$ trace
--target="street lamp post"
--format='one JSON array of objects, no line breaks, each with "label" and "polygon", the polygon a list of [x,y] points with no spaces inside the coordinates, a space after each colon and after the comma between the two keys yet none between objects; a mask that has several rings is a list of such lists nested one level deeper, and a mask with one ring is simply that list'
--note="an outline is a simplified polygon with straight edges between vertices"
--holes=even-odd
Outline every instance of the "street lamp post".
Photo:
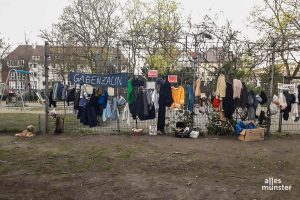
[{"label": "street lamp post", "polygon": [[49,55],[48,48],[49,44],[46,40],[44,48],[44,62],[45,78],[45,133],[48,133],[49,129],[48,125],[48,121],[49,105],[49,90],[48,73],[48,69],[49,71],[48,64],[48,59]]}]

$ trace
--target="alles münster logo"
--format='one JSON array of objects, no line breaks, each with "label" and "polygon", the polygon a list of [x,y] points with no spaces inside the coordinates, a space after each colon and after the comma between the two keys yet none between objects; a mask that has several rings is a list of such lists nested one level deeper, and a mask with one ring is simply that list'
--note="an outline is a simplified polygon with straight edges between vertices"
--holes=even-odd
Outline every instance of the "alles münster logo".
[{"label": "alles m\u00fcnster logo", "polygon": [[265,178],[264,183],[265,185],[262,186],[262,190],[265,191],[291,191],[292,187],[291,185],[285,185],[283,184],[281,179],[270,177],[266,179]]}]

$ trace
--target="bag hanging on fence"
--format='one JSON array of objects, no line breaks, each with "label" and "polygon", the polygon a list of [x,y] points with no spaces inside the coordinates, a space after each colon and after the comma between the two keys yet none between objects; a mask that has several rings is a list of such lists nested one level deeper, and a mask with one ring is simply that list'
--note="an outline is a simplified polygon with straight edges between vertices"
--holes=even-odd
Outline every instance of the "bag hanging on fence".
[{"label": "bag hanging on fence", "polygon": [[220,104],[220,100],[216,97],[214,97],[213,102],[213,107],[217,109],[219,108]]},{"label": "bag hanging on fence", "polygon": [[276,104],[272,102],[271,101],[270,108],[270,114],[273,115],[277,114],[278,112],[278,108]]}]

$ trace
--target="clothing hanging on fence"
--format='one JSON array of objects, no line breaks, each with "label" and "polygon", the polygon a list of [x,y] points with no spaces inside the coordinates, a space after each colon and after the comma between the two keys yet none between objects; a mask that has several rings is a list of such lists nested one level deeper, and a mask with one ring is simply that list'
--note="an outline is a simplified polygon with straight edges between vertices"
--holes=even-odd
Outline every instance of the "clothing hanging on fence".
[{"label": "clothing hanging on fence", "polygon": [[262,100],[261,104],[263,105],[267,103],[268,102],[268,98],[265,92],[262,90],[260,93],[260,98],[261,96]]},{"label": "clothing hanging on fence", "polygon": [[237,79],[233,79],[233,99],[240,99],[241,93],[241,89],[242,91],[243,86],[241,81]]},{"label": "clothing hanging on fence", "polygon": [[111,118],[112,114],[111,106],[111,102],[112,101],[108,100],[107,101],[106,107],[103,109],[102,119],[104,122]]},{"label": "clothing hanging on fence", "polygon": [[108,99],[108,92],[106,91],[103,92],[105,93],[101,94],[103,95],[99,97],[98,102],[99,104],[103,106],[103,108],[106,108]]},{"label": "clothing hanging on fence", "polygon": [[49,97],[48,95],[49,101],[49,107],[53,107],[51,106],[56,107],[56,102],[53,98],[53,90],[50,90]]},{"label": "clothing hanging on fence", "polygon": [[75,100],[76,92],[75,88],[71,88],[73,89],[68,89],[67,91],[67,95],[66,100],[68,107],[70,104],[70,102],[74,102]]},{"label": "clothing hanging on fence", "polygon": [[193,112],[194,108],[195,101],[195,97],[194,93],[193,88],[192,86],[188,84],[186,87],[187,95],[188,106],[188,110],[191,112]]},{"label": "clothing hanging on fence", "polygon": [[158,99],[159,101],[159,94],[158,94],[156,89],[154,90],[153,91],[151,95],[151,98],[155,108],[155,111],[158,112],[159,106]]},{"label": "clothing hanging on fence", "polygon": [[230,83],[226,83],[226,90],[225,94],[226,94],[224,98],[223,99],[222,104],[223,102],[223,107],[222,107],[224,111],[225,116],[227,119],[231,119],[233,114],[235,110],[234,104],[233,93],[234,93],[233,90],[233,85]]},{"label": "clothing hanging on fence", "polygon": [[185,101],[185,90],[183,86],[179,86],[178,88],[173,87],[171,88],[173,101],[174,101],[171,107],[174,108],[179,108],[184,105]]},{"label": "clothing hanging on fence", "polygon": [[248,95],[248,120],[255,120],[256,109],[258,105],[258,104],[255,93],[253,93],[255,92],[251,90]]},{"label": "clothing hanging on fence", "polygon": [[111,115],[111,119],[114,121],[118,119],[119,119],[118,103],[118,102],[116,97],[114,97],[112,101]]},{"label": "clothing hanging on fence", "polygon": [[56,82],[53,87],[53,100],[56,101],[62,99],[63,86],[64,87],[61,83],[62,82]]},{"label": "clothing hanging on fence", "polygon": [[245,83],[243,81],[242,86],[241,93],[240,95],[240,99],[237,100],[237,107],[246,108],[248,100],[248,90]]},{"label": "clothing hanging on fence", "polygon": [[132,83],[132,79],[131,79],[129,80],[128,81],[127,96],[127,100],[129,104],[133,103],[135,99],[134,94],[134,89]]},{"label": "clothing hanging on fence", "polygon": [[201,80],[199,79],[197,79],[195,85],[195,97],[200,97],[201,95]]},{"label": "clothing hanging on fence", "polygon": [[299,105],[300,103],[300,83],[297,87],[297,97],[298,101],[297,101]]},{"label": "clothing hanging on fence", "polygon": [[145,86],[145,81],[137,78],[133,78],[132,81],[132,86],[135,87]]},{"label": "clothing hanging on fence", "polygon": [[171,89],[170,82],[169,84],[168,80],[165,80],[163,84],[161,86],[159,92],[159,104],[158,117],[157,126],[157,130],[163,133],[164,133],[165,122],[166,108],[166,107],[170,107],[172,105],[173,101]]},{"label": "clothing hanging on fence", "polygon": [[78,110],[79,109],[80,95],[81,91],[79,90],[76,92],[75,92],[74,107],[75,110]]},{"label": "clothing hanging on fence", "polygon": [[111,97],[115,96],[114,91],[115,89],[112,87],[108,87],[107,90],[108,95]]},{"label": "clothing hanging on fence", "polygon": [[218,77],[217,82],[217,87],[215,95],[216,95],[221,98],[224,98],[226,95],[226,83],[225,79],[226,80],[224,75],[222,74]]},{"label": "clothing hanging on fence", "polygon": [[126,124],[129,125],[130,125],[131,117],[129,108],[129,104],[127,103],[126,102],[124,109],[123,110],[122,117],[122,121],[125,121],[126,119]]},{"label": "clothing hanging on fence", "polygon": [[295,98],[293,98],[292,93],[291,95],[288,91],[284,90],[286,91],[283,91],[283,95],[285,96],[287,106],[286,107],[286,108],[282,110],[283,114],[283,118],[286,122],[289,118],[289,113],[291,112],[291,108],[292,102],[295,102]]},{"label": "clothing hanging on fence", "polygon": [[62,99],[64,102],[67,98],[67,92],[69,88],[66,84],[63,88],[62,93]]}]

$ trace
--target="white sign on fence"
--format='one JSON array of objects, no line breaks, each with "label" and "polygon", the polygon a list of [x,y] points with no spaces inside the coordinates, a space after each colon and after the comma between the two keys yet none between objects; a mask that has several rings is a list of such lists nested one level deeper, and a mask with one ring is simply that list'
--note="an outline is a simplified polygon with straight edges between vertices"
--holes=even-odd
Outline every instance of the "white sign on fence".
[{"label": "white sign on fence", "polygon": [[290,92],[288,93],[295,93],[297,88],[296,84],[288,84],[278,83],[278,89],[281,90],[286,90]]}]

